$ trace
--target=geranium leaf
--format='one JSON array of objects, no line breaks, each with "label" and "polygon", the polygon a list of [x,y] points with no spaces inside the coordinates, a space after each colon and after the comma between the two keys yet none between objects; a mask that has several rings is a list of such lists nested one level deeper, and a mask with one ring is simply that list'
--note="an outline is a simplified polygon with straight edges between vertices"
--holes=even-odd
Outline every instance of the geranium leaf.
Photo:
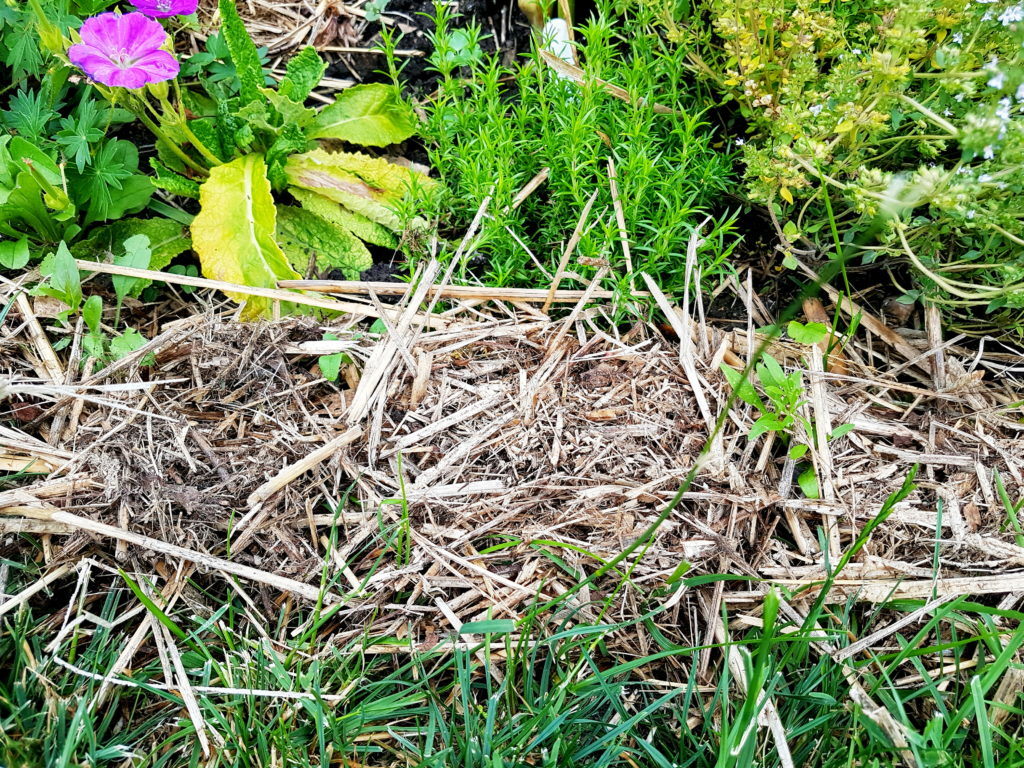
[{"label": "geranium leaf", "polygon": [[[276,212],[263,158],[258,155],[248,155],[212,169],[209,177],[200,188],[200,212],[192,223],[193,248],[200,257],[203,273],[206,277],[254,287],[274,287],[277,280],[299,278],[275,240]],[[227,293],[233,300],[244,304],[243,319],[252,319],[269,314],[271,299],[236,293]]]},{"label": "geranium leaf", "polygon": [[334,138],[365,146],[384,146],[404,141],[415,133],[416,123],[410,108],[400,100],[394,88],[380,84],[362,84],[347,89],[341,92],[335,102],[319,113],[310,134],[310,138]]}]

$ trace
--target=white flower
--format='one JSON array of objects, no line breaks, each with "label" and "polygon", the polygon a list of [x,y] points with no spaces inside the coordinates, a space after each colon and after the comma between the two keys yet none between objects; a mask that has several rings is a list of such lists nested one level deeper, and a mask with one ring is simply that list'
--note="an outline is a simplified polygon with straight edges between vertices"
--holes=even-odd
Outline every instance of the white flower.
[{"label": "white flower", "polygon": [[978,178],[978,183],[986,183],[992,180],[991,174],[981,174]]},{"label": "white flower", "polygon": [[994,159],[994,147],[991,145],[986,145],[983,150],[983,157],[986,159]]},{"label": "white flower", "polygon": [[999,71],[999,59],[994,56],[991,59],[985,66],[985,72],[991,73],[992,75],[987,84],[989,88],[1000,88],[1007,84],[1007,74]]},{"label": "white flower", "polygon": [[1009,97],[1005,97],[999,101],[999,106],[996,110],[995,113],[997,117],[1004,121],[1009,121],[1011,118],[1010,112],[1011,108],[1011,101]]},{"label": "white flower", "polygon": [[810,111],[812,115],[816,116],[820,114],[824,107],[824,104],[816,104],[809,107],[809,111]]},{"label": "white flower", "polygon": [[737,147],[741,147],[745,145],[745,140],[741,138],[737,138],[734,143]]},{"label": "white flower", "polygon": [[1018,4],[1019,5],[1012,6],[1003,11],[1004,12],[997,18],[1004,27],[1024,20],[1024,5]]},{"label": "white flower", "polygon": [[943,110],[943,115],[947,117],[949,117],[953,115],[954,114],[952,110],[952,109],[947,107],[947,108]]},{"label": "white flower", "polygon": [[855,55],[860,55],[862,54],[862,50],[858,48],[853,48],[852,50],[851,48],[851,53]]},{"label": "white flower", "polygon": [[1018,102],[1024,102],[1024,84],[1021,84],[1016,91],[1015,97]]},{"label": "white flower", "polygon": [[975,218],[976,213],[977,212],[973,209],[966,211],[966,218],[970,220]]},{"label": "white flower", "polygon": [[963,40],[963,32],[956,32],[951,37],[952,41],[957,44],[962,44]]}]

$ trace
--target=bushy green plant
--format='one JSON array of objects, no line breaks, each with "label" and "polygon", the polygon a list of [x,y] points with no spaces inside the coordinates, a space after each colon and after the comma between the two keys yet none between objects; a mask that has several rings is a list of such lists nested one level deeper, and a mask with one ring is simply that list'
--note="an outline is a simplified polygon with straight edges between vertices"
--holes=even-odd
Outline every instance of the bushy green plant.
[{"label": "bushy green plant", "polygon": [[[341,142],[377,148],[406,140],[415,132],[415,120],[392,86],[364,85],[342,91],[331,105],[319,110],[305,106],[307,98],[327,67],[311,46],[289,59],[283,80],[268,87],[261,57],[230,0],[220,0],[220,35],[196,66],[213,72],[195,87],[161,83],[124,95],[120,89],[104,89],[110,99],[126,98],[137,115],[157,137],[157,158],[150,161],[157,176],[153,183],[173,193],[198,198],[201,208],[191,225],[192,244],[206,276],[246,286],[273,287],[279,279],[299,278],[312,258],[320,270],[339,268],[353,277],[373,263],[365,242],[394,247],[405,223],[393,211],[412,186],[430,183],[421,173],[370,155],[337,150]],[[240,294],[232,297],[245,304],[244,317],[253,318],[269,311],[270,300]]]},{"label": "bushy green plant", "polygon": [[856,0],[833,3],[798,0],[702,0],[688,15],[658,4],[670,36],[687,49],[691,67],[714,85],[724,101],[736,107],[747,122],[747,136],[741,136],[748,196],[773,208],[789,223],[785,240],[806,236],[824,250],[862,248],[864,260],[898,257],[914,263],[929,298],[951,307],[1024,308],[1023,208],[1018,200],[1024,178],[1024,58],[1024,5],[954,0]]},{"label": "bushy green plant", "polygon": [[[607,262],[612,270],[606,286],[629,291],[630,277],[622,251],[610,187],[608,159],[614,160],[633,269],[650,273],[670,292],[683,289],[686,242],[714,204],[721,216],[703,226],[704,243],[699,254],[706,275],[728,269],[731,218],[721,200],[730,183],[730,159],[712,148],[714,138],[695,102],[692,80],[685,71],[683,55],[650,33],[655,18],[648,12],[613,22],[611,3],[599,0],[596,14],[577,31],[578,55],[588,80],[583,86],[558,77],[535,52],[509,67],[495,57],[463,56],[466,50],[477,50],[481,31],[470,24],[460,26],[446,5],[437,6],[431,62],[441,77],[436,98],[426,104],[427,121],[424,132],[431,160],[445,186],[434,210],[451,232],[463,232],[486,196],[492,197],[487,216],[482,223],[477,258],[459,266],[493,285],[547,286],[564,247],[592,193],[598,194],[569,270],[586,279]],[[524,185],[543,168],[551,169],[546,182],[516,209],[511,205]],[[632,104],[611,96],[597,79],[619,85],[630,94]],[[655,103],[672,109],[671,115],[656,111]]]},{"label": "bushy green plant", "polygon": [[54,249],[61,240],[72,243],[103,222],[121,220],[146,208],[154,190],[146,175],[139,171],[139,150],[133,143],[109,134],[136,118],[129,112],[99,98],[88,85],[71,76],[71,69],[54,57],[42,38],[52,43],[81,24],[80,18],[103,10],[112,3],[108,0],[33,0],[27,3],[0,4],[0,54],[11,80],[2,84],[5,95],[0,111],[0,179],[0,268],[16,269]]}]

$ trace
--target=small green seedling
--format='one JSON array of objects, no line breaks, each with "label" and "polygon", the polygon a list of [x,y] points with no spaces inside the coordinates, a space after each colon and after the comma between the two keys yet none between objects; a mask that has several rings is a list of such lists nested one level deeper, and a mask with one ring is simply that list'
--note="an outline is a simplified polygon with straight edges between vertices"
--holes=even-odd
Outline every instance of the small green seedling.
[{"label": "small green seedling", "polygon": [[[340,373],[340,368],[343,363],[351,363],[352,361],[350,357],[343,352],[319,356],[318,363],[321,373],[325,379],[332,382],[337,381]],[[323,337],[325,341],[334,341],[339,340],[339,337],[331,333],[325,333]]]},{"label": "small green seedling", "polygon": [[40,271],[47,280],[36,287],[32,292],[36,295],[44,295],[59,300],[68,307],[57,316],[64,323],[70,314],[78,311],[82,303],[82,292],[79,271],[74,258],[65,242],[61,241],[56,252],[41,262]]},{"label": "small green seedling", "polygon": [[[757,409],[760,414],[751,427],[747,437],[752,441],[767,433],[775,433],[788,448],[787,457],[790,461],[800,461],[810,449],[809,442],[799,442],[794,439],[800,432],[812,441],[816,433],[812,422],[800,412],[807,403],[802,370],[796,370],[787,374],[779,363],[772,357],[765,355],[762,363],[755,365],[755,374],[767,401],[760,396],[750,380],[743,377],[742,373],[724,364],[720,368],[739,399]],[[789,334],[821,341],[828,329],[821,324],[811,323],[806,326],[790,323]],[[799,486],[810,499],[818,497],[818,486],[813,467],[806,467],[798,477]],[[844,424],[835,428],[828,436],[829,440],[838,438],[852,430],[853,424]],[[821,330],[809,327],[821,325]]]},{"label": "small green seedling", "polygon": [[[194,265],[187,265],[180,264],[171,266],[166,270],[170,273],[190,277],[199,277],[199,269]],[[186,294],[191,294],[197,290],[194,286],[184,285],[178,287]]]},{"label": "small green seedling", "polygon": [[388,0],[368,0],[364,6],[365,19],[370,22],[374,22],[379,20],[385,11],[388,4]]}]

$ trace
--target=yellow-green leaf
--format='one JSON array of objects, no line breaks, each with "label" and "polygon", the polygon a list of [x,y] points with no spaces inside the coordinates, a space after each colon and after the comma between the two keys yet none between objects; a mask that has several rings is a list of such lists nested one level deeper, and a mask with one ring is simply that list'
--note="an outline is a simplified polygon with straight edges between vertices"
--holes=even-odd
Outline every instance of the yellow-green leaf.
[{"label": "yellow-green leaf", "polygon": [[[210,176],[200,187],[200,212],[192,223],[193,248],[200,257],[203,274],[209,278],[256,287],[274,288],[277,280],[299,278],[275,240],[276,212],[263,158],[258,155],[248,155],[211,169]],[[244,305],[243,319],[252,319],[269,314],[271,299],[228,292],[229,297]]]},{"label": "yellow-green leaf", "polygon": [[347,279],[358,279],[359,273],[371,267],[373,263],[372,256],[364,244],[351,232],[302,208],[291,206],[281,206],[278,211],[279,219],[279,242],[295,269],[305,269],[312,253],[318,270],[340,269],[344,272]]},{"label": "yellow-green leaf", "polygon": [[382,159],[360,154],[316,150],[289,157],[284,171],[291,185],[313,191],[394,231],[401,229],[401,223],[388,204],[398,202],[414,182],[422,186],[434,183],[425,175]]},{"label": "yellow-green leaf", "polygon": [[309,135],[310,138],[329,138],[338,139],[365,146],[384,146],[404,141],[415,133],[416,123],[411,109],[400,100],[394,88],[380,84],[363,84],[346,89],[339,94],[335,102],[320,112]]},{"label": "yellow-green leaf", "polygon": [[394,248],[398,247],[398,239],[392,231],[367,217],[344,208],[338,203],[313,191],[293,187],[290,191],[306,210],[334,224],[347,230],[362,240],[383,247]]}]

